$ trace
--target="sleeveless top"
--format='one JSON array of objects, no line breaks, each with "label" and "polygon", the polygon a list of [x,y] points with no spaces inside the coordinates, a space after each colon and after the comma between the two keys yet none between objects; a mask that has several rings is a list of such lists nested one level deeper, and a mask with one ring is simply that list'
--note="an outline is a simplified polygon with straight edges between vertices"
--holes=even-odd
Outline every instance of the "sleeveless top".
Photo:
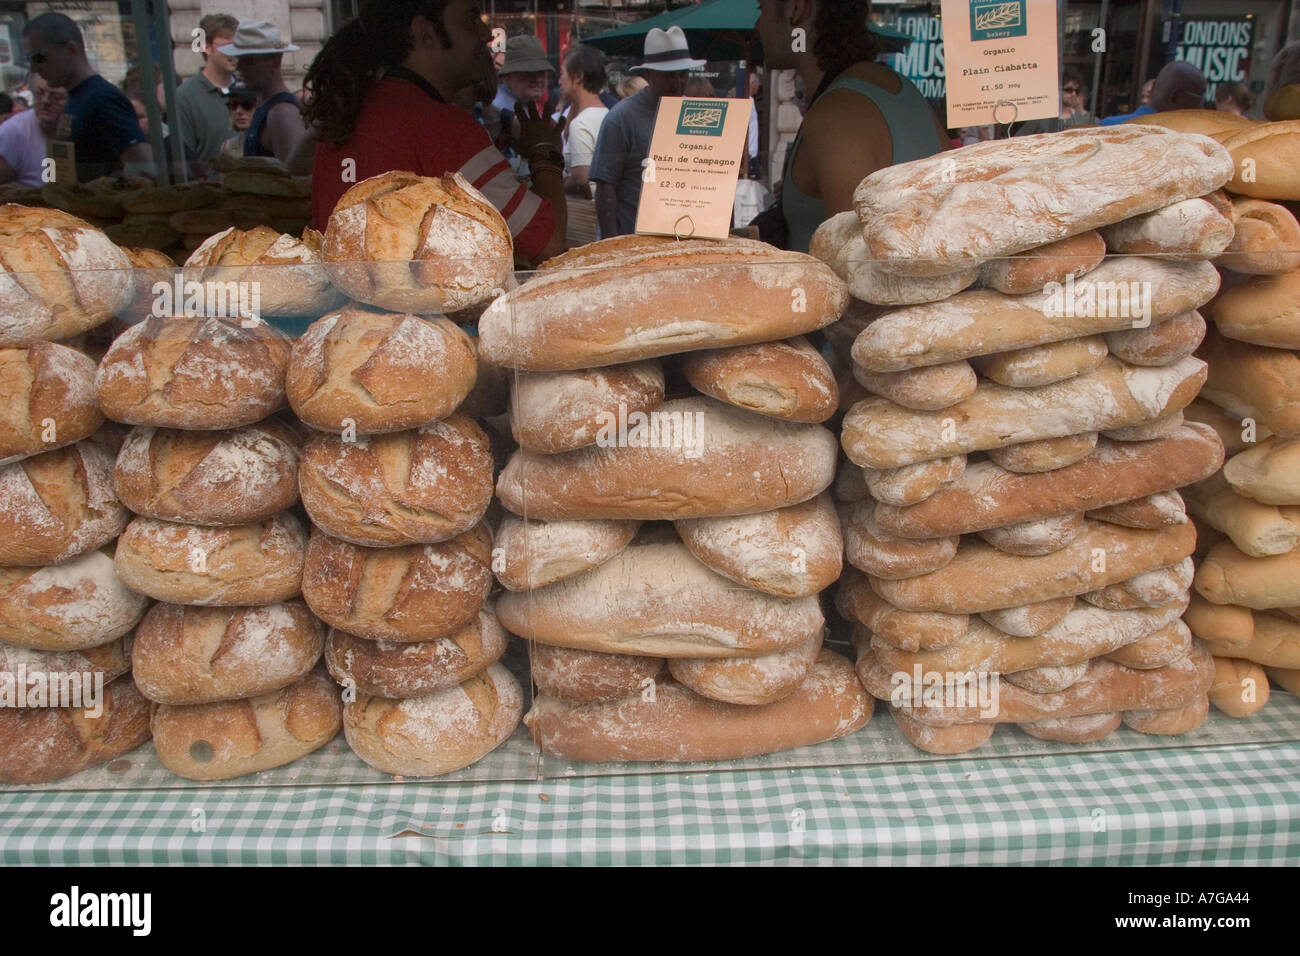
[{"label": "sleeveless top", "polygon": [[[826,92],[838,89],[851,90],[869,98],[881,112],[891,136],[893,147],[891,165],[927,157],[939,152],[942,146],[932,116],[931,108],[914,84],[905,77],[900,76],[901,86],[898,93],[890,93],[876,85],[856,78],[840,76],[828,86]],[[794,161],[803,139],[800,130],[787,155],[781,195],[781,203],[788,230],[790,251],[808,252],[811,238],[817,227],[829,217],[822,199],[808,195],[797,188],[792,177]]]},{"label": "sleeveless top", "polygon": [[244,151],[244,156],[271,156],[274,154],[262,146],[260,138],[271,109],[282,103],[291,103],[296,107],[301,108],[297,98],[291,93],[285,91],[277,94],[266,102],[260,105],[254,112],[245,138]]}]

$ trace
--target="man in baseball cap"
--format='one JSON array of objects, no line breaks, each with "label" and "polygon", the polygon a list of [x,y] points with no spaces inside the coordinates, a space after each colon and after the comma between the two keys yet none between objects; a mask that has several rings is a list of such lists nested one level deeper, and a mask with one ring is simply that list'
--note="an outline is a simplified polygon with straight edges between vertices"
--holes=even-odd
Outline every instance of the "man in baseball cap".
[{"label": "man in baseball cap", "polygon": [[601,239],[634,233],[641,190],[643,161],[648,157],[659,101],[663,96],[683,96],[688,71],[704,67],[705,61],[691,58],[686,37],[680,26],[673,26],[666,30],[654,28],[646,36],[642,63],[631,70],[647,79],[647,87],[615,105],[602,124],[589,171],[589,179],[597,184],[596,207]]},{"label": "man in baseball cap", "polygon": [[301,105],[285,84],[282,75],[282,54],[299,50],[297,45],[286,43],[275,25],[266,20],[241,20],[232,42],[218,47],[218,52],[235,58],[243,86],[257,96],[258,103],[247,132],[244,149],[244,156],[273,156],[286,165],[306,135],[307,129],[301,113]]}]

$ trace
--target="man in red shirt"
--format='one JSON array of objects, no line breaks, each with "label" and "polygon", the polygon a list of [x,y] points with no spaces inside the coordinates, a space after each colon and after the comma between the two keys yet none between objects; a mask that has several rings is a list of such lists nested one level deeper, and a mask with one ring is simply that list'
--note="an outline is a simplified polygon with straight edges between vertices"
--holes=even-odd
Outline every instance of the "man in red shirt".
[{"label": "man in red shirt", "polygon": [[337,201],[353,184],[388,171],[404,170],[431,177],[458,171],[503,213],[514,239],[516,252],[535,263],[563,251],[565,230],[560,139],[562,124],[554,124],[534,106],[517,108],[521,130],[515,147],[531,162],[532,190],[517,181],[508,162],[474,118],[451,104],[457,92],[491,76],[490,31],[475,0],[366,0],[359,15],[333,36],[310,67],[306,83],[311,98],[307,112],[318,140],[312,171],[313,225],[323,230]]}]

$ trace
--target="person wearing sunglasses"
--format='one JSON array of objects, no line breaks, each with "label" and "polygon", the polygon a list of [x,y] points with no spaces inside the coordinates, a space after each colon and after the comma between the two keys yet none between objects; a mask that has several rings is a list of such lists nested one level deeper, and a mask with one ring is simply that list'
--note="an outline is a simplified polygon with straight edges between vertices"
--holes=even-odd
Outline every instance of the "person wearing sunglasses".
[{"label": "person wearing sunglasses", "polygon": [[144,175],[156,178],[151,149],[130,102],[122,92],[94,71],[86,54],[84,38],[78,25],[64,14],[50,12],[39,15],[27,23],[22,32],[24,50],[34,72],[50,86],[67,90],[66,106],[58,124],[57,139],[71,144],[78,182],[86,182],[105,175]]},{"label": "person wearing sunglasses", "polygon": [[1080,73],[1071,69],[1064,72],[1062,77],[1061,96],[1060,128],[1064,129],[1079,126],[1096,125],[1096,118],[1087,108],[1087,88]]},{"label": "person wearing sunglasses", "polygon": [[221,150],[223,155],[238,157],[244,156],[244,144],[257,104],[256,95],[243,86],[232,86],[226,97],[226,103],[229,127],[234,132],[223,142]]}]

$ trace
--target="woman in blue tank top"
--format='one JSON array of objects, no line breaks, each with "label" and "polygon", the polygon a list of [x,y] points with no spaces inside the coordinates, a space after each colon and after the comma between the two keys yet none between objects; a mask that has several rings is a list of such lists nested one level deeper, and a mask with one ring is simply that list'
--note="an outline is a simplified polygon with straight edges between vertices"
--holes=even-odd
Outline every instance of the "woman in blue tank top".
[{"label": "woman in blue tank top", "polygon": [[797,70],[807,91],[816,91],[787,158],[782,185],[781,205],[788,232],[786,248],[807,253],[813,231],[827,218],[853,208],[853,192],[864,177],[880,168],[930,156],[952,145],[927,101],[910,81],[874,60],[880,48],[867,26],[868,0],[759,0],[760,14],[757,26],[768,68]]}]

